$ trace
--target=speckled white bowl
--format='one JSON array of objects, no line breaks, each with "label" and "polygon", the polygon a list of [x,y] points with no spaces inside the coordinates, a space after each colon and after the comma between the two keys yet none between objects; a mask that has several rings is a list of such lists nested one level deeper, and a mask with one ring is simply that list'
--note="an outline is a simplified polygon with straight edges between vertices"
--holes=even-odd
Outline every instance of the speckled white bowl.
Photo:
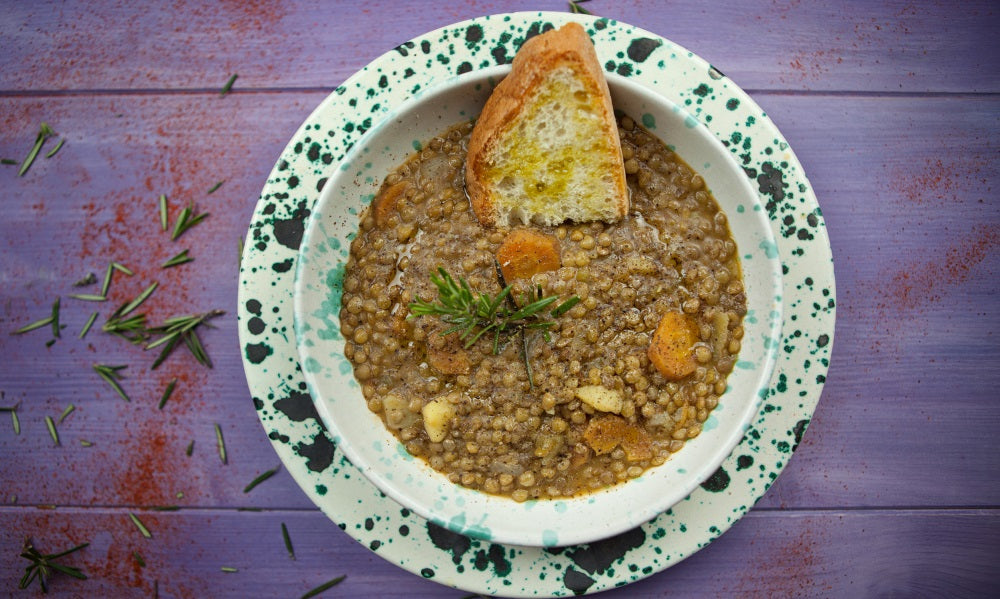
[{"label": "speckled white bowl", "polygon": [[727,215],[741,255],[748,305],[743,346],[727,389],[700,434],[664,464],[625,484],[578,498],[519,502],[457,486],[408,452],[367,407],[344,353],[339,321],[343,276],[350,242],[357,230],[360,213],[372,200],[384,177],[424,142],[453,124],[476,117],[496,82],[510,70],[503,66],[461,75],[422,92],[394,110],[368,132],[330,173],[303,237],[297,264],[294,305],[296,344],[306,380],[318,410],[340,450],[384,493],[423,517],[454,532],[499,543],[533,546],[563,546],[603,539],[642,524],[683,499],[714,472],[741,439],[766,392],[780,340],[781,316],[781,268],[771,228],[747,177],[730,152],[695,118],[653,90],[614,74],[607,75],[615,107],[631,115],[678,152],[704,179]]}]

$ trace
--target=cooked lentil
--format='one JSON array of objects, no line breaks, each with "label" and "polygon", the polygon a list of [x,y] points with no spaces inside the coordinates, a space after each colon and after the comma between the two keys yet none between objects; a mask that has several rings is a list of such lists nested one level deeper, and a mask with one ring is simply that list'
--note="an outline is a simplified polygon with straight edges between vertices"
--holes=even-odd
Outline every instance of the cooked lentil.
[{"label": "cooked lentil", "polygon": [[[630,216],[620,223],[568,223],[555,227],[533,227],[557,240],[562,266],[511,282],[517,298],[536,288],[564,300],[576,294],[582,301],[555,321],[550,342],[529,334],[533,387],[529,381],[518,342],[512,338],[495,356],[488,338],[464,349],[454,336],[442,337],[443,324],[432,315],[409,319],[409,303],[418,297],[432,301],[438,294],[429,277],[440,267],[467,279],[472,288],[495,295],[499,290],[493,258],[506,233],[480,227],[464,193],[464,162],[471,123],[462,124],[445,131],[386,177],[378,198],[362,215],[359,233],[352,242],[345,276],[340,323],[348,356],[369,406],[410,451],[457,484],[521,501],[574,496],[629,480],[662,463],[697,435],[723,392],[741,345],[746,302],[738,253],[725,216],[704,186],[704,180],[670,149],[627,116],[618,122],[631,198]],[[673,380],[666,378],[646,353],[662,318],[670,312],[690,319],[697,343],[687,350],[691,373]]]}]

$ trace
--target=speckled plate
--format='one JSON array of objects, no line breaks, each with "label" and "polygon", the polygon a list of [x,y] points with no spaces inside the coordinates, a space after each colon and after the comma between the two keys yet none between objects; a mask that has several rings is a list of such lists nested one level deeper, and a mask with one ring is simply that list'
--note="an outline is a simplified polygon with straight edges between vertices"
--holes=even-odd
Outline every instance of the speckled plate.
[{"label": "speckled plate", "polygon": [[[834,327],[834,279],[831,252],[817,201],[797,159],[767,116],[744,92],[704,60],[659,36],[612,20],[544,11],[484,17],[436,30],[387,52],[339,86],[307,119],[285,149],[267,181],[254,214],[241,267],[239,298],[240,339],[248,382],[259,417],[280,458],[309,497],[346,532],[384,558],[424,578],[477,593],[511,596],[558,596],[602,590],[633,582],[673,565],[714,540],[743,515],[773,483],[798,444],[820,396],[828,366]],[[659,90],[709,128],[736,156],[759,194],[775,236],[783,269],[784,335],[768,395],[742,442],[714,473],[686,499],[644,525],[600,542],[552,550],[497,544],[460,535],[423,520],[383,495],[338,451],[318,416],[299,364],[293,330],[293,293],[295,265],[308,219],[326,181],[346,153],[382,117],[413,94],[456,75],[509,62],[526,38],[571,20],[579,21],[589,31],[606,70]]]}]

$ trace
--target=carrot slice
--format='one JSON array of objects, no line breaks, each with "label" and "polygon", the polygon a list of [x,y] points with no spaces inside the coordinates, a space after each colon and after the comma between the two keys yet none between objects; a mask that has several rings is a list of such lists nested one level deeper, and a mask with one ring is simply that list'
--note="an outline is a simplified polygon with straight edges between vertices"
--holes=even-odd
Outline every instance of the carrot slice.
[{"label": "carrot slice", "polygon": [[529,278],[535,274],[557,269],[561,266],[558,240],[548,235],[529,229],[516,229],[508,234],[499,247],[496,256],[504,276],[508,280],[520,278]]},{"label": "carrot slice", "polygon": [[694,355],[694,346],[698,341],[698,329],[692,319],[683,313],[671,312],[664,315],[654,334],[647,352],[649,359],[660,373],[669,380],[679,380],[691,374],[695,369],[697,364]]},{"label": "carrot slice", "polygon": [[373,205],[374,215],[376,226],[381,228],[386,225],[391,215],[397,213],[397,205],[399,200],[410,185],[407,181],[402,181],[383,189],[375,199]]}]

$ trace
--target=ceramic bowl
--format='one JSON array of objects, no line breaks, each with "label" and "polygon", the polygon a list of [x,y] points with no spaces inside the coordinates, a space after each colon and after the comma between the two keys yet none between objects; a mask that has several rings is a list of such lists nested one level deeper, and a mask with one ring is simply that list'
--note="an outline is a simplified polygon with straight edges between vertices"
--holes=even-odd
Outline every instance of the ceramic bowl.
[{"label": "ceramic bowl", "polygon": [[562,546],[599,540],[640,525],[679,502],[714,472],[741,439],[759,407],[774,366],[781,328],[781,269],[769,221],[749,180],[730,152],[695,118],[654,90],[613,74],[607,75],[615,107],[636,118],[701,174],[727,216],[741,255],[748,307],[743,346],[725,392],[698,436],[661,466],[650,469],[640,477],[608,489],[575,498],[521,502],[461,487],[410,454],[367,406],[344,353],[344,341],[338,328],[342,283],[350,242],[358,230],[359,216],[374,197],[384,177],[422,144],[449,126],[476,118],[495,84],[510,70],[506,65],[460,75],[425,90],[394,109],[353,146],[339,165],[332,168],[307,226],[297,262],[294,303],[296,344],[306,380],[318,411],[340,451],[381,491],[417,514],[456,533],[500,543],[531,546]]}]

